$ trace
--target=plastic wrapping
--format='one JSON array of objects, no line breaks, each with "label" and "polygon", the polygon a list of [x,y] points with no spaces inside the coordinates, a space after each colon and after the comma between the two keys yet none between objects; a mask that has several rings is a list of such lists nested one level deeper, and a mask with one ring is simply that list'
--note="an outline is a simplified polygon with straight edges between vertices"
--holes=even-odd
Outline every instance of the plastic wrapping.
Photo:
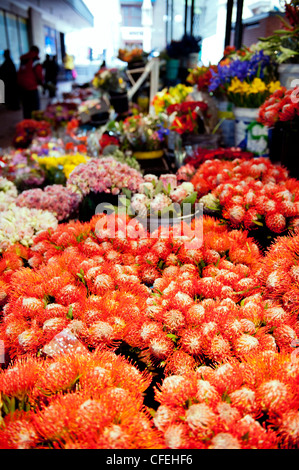
[{"label": "plastic wrapping", "polygon": [[76,354],[81,353],[85,354],[89,351],[86,348],[71,331],[67,327],[59,333],[46,345],[44,347],[42,351],[48,356],[53,357],[62,354],[70,354],[68,353]]}]

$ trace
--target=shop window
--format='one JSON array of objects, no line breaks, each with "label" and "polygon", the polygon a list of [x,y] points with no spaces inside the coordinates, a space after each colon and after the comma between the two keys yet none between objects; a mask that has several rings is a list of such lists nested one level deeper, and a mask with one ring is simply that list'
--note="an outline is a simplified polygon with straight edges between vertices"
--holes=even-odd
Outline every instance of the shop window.
[{"label": "shop window", "polygon": [[20,42],[21,53],[24,54],[29,50],[28,31],[27,23],[26,19],[18,17],[19,28],[19,32]]},{"label": "shop window", "polygon": [[18,28],[17,17],[16,15],[9,13],[5,14],[6,18],[6,22],[7,32],[9,44],[10,54],[12,59],[15,64],[15,65],[19,64],[19,61],[21,53],[20,45]]},{"label": "shop window", "polygon": [[141,8],[140,6],[126,5],[122,5],[121,9],[122,15],[122,25],[124,26],[141,27],[142,25],[142,13]]},{"label": "shop window", "polygon": [[3,11],[0,10],[0,64],[3,63],[4,59],[3,55],[5,50],[8,48],[7,45],[6,33],[5,28],[4,16]]},{"label": "shop window", "polygon": [[58,54],[57,53],[56,40],[56,30],[47,26],[44,26],[45,44],[45,54],[54,55]]}]

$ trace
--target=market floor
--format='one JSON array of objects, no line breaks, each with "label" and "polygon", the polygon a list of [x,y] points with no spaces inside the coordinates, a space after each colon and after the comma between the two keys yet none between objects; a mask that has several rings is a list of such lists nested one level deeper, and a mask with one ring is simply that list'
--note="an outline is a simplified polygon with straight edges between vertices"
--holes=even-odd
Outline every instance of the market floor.
[{"label": "market floor", "polygon": [[[15,111],[6,109],[5,105],[1,104],[0,107],[0,154],[2,149],[11,146],[12,141],[15,131],[16,124],[23,119],[23,114],[21,108]],[[62,93],[66,92],[71,90],[72,82],[58,82],[57,98],[62,97]],[[50,100],[48,96],[41,93],[40,94],[41,109],[45,109],[48,104]]]}]

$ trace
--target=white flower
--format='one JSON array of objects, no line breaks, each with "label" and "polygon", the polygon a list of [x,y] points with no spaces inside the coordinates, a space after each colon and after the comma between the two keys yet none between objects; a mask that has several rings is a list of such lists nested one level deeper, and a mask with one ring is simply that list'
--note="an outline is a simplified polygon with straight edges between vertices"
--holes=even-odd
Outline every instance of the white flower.
[{"label": "white flower", "polygon": [[211,193],[209,193],[201,198],[199,201],[201,203],[207,208],[213,210],[218,210],[219,206],[219,200]]}]

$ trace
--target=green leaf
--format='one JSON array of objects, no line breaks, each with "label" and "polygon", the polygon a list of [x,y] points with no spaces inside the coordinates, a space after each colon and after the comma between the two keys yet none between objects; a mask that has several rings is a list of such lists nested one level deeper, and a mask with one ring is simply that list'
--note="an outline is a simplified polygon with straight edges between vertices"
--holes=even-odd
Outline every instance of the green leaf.
[{"label": "green leaf", "polygon": [[67,316],[67,318],[72,320],[73,318],[73,308],[74,307],[70,306],[68,312],[66,316]]},{"label": "green leaf", "polygon": [[122,188],[122,191],[125,196],[129,199],[131,200],[132,194],[132,192],[127,188]]},{"label": "green leaf", "polygon": [[280,49],[282,53],[277,57],[277,62],[280,64],[287,61],[296,55],[298,55],[299,53],[295,51],[288,48],[286,48],[282,46],[280,46]]},{"label": "green leaf", "polygon": [[181,204],[188,203],[194,204],[197,198],[197,193],[196,191],[192,193],[183,200]]},{"label": "green leaf", "polygon": [[154,195],[156,195],[160,193],[163,189],[163,183],[160,179],[160,182],[159,180],[154,191]]},{"label": "green leaf", "polygon": [[170,334],[165,335],[173,341],[176,342],[176,341],[178,338],[178,336],[174,334],[168,333]]}]

